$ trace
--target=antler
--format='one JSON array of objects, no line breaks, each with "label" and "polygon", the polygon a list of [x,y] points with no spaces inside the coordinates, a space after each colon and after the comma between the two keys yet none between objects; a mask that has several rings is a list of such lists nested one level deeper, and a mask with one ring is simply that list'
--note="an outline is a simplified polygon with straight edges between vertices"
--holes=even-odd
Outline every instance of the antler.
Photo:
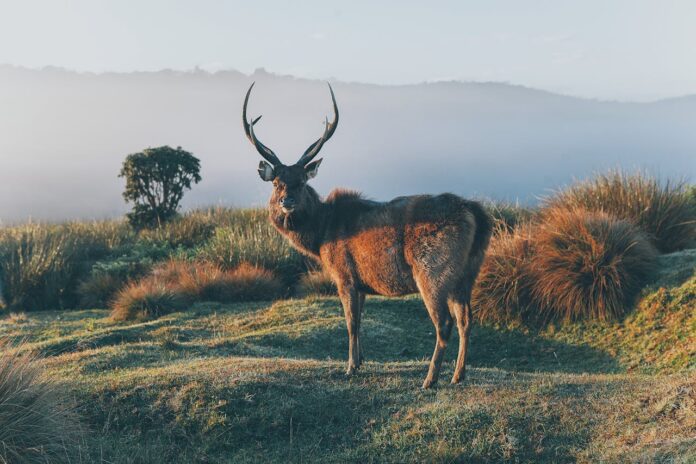
[{"label": "antler", "polygon": [[307,165],[319,152],[325,142],[331,138],[336,129],[339,118],[338,108],[333,90],[330,84],[328,84],[333,104],[334,114],[334,120],[330,123],[328,122],[328,118],[326,118],[326,126],[323,135],[311,145],[310,145],[301,157],[296,164],[303,166]]},{"label": "antler", "polygon": [[255,83],[254,81],[249,88],[246,94],[243,107],[243,125],[247,137],[256,148],[260,155],[274,166],[281,165],[282,163],[272,150],[271,150],[262,143],[255,137],[253,127],[261,118],[261,116],[254,119],[249,123],[247,119],[247,107],[250,94]]}]

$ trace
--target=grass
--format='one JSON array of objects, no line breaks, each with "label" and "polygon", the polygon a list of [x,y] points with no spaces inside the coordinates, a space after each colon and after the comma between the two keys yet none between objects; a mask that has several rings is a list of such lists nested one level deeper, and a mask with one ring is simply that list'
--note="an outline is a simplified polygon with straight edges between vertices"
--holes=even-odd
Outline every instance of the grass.
[{"label": "grass", "polygon": [[603,211],[621,219],[629,220],[650,236],[659,250],[664,253],[675,251],[694,246],[696,242],[696,201],[694,201],[693,187],[682,181],[670,181],[662,182],[658,179],[642,173],[628,174],[618,170],[607,174],[598,174],[586,181],[575,184],[545,199],[545,205],[554,208],[563,207],[573,209],[583,208],[593,211]]},{"label": "grass", "polygon": [[[363,328],[367,362],[357,376],[347,380],[343,375],[348,340],[339,301],[334,297],[312,297],[274,302],[204,303],[149,321],[125,324],[114,321],[106,310],[33,313],[0,320],[0,335],[27,341],[19,350],[44,353],[47,372],[68,384],[78,399],[86,425],[92,430],[82,453],[85,462],[597,462],[689,462],[696,459],[696,409],[694,296],[696,253],[692,250],[659,258],[660,277],[646,289],[636,311],[618,323],[574,323],[537,330],[516,326],[474,325],[467,381],[461,386],[443,385],[429,392],[419,389],[434,342],[433,329],[420,298],[367,298]],[[451,340],[443,370],[451,371],[456,353],[456,334]]]},{"label": "grass", "polygon": [[634,308],[635,301],[640,291],[650,278],[655,266],[656,251],[645,235],[629,222],[612,217],[605,213],[556,208],[545,210],[543,218],[533,232],[534,251],[528,273],[531,297],[542,319],[572,320],[587,319],[610,320],[622,317]]},{"label": "grass", "polygon": [[303,275],[297,285],[296,292],[297,296],[308,296],[312,295],[319,296],[328,296],[337,295],[338,292],[335,284],[328,274],[320,269],[320,270],[311,271]]},{"label": "grass", "polygon": [[288,287],[293,286],[306,270],[305,260],[270,226],[265,210],[248,209],[208,208],[185,213],[160,229],[135,232],[122,220],[56,224],[29,224],[0,228],[0,309],[3,305],[14,311],[26,311],[103,306],[111,302],[116,293],[131,280],[146,274],[158,263],[172,258],[191,259],[209,262],[231,270],[244,262],[266,269],[274,269]]},{"label": "grass", "polygon": [[112,304],[111,315],[115,321],[137,320],[146,320],[154,318],[179,310],[185,309],[190,303],[186,295],[163,282],[152,279],[145,279],[129,284],[118,292]]},{"label": "grass", "polygon": [[507,324],[513,322],[532,325],[543,325],[550,321],[593,320],[613,320],[623,317],[634,309],[636,299],[655,269],[656,250],[644,234],[629,222],[612,217],[605,213],[559,208],[545,208],[535,222],[524,223],[511,230],[500,223],[492,239],[483,264],[473,298],[478,320]]},{"label": "grass", "polygon": [[233,269],[226,269],[208,262],[195,262],[171,260],[155,267],[149,275],[131,283],[118,292],[112,303],[112,316],[117,320],[144,320],[159,317],[170,312],[182,309],[195,301],[212,301],[225,303],[243,301],[273,300],[279,298],[285,293],[283,283],[270,271],[245,263],[239,265]]},{"label": "grass", "polygon": [[[3,340],[0,353],[0,462],[24,464],[51,462],[68,462],[76,457],[81,441],[81,427],[72,405],[62,385],[45,375],[38,361],[30,352],[14,349],[8,349],[7,342]],[[10,321],[16,324],[21,320],[14,316]]]}]

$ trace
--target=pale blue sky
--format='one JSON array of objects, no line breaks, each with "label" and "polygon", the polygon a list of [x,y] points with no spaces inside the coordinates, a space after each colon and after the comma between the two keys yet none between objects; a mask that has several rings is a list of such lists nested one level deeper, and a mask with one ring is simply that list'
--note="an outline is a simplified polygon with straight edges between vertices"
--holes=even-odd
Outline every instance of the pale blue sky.
[{"label": "pale blue sky", "polygon": [[248,73],[261,66],[272,72],[312,78],[325,78],[385,84],[401,84],[444,79],[509,82],[571,95],[604,99],[647,100],[696,93],[696,2],[692,1],[501,1],[283,1],[81,0],[0,0],[0,62],[30,67],[57,66],[84,71],[120,71],[203,68],[208,70],[235,69]]}]

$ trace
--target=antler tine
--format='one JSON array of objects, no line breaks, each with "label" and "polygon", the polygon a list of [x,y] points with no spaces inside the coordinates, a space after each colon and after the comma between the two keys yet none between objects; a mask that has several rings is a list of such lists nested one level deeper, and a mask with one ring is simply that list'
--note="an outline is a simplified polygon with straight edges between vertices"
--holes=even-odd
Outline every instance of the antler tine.
[{"label": "antler tine", "polygon": [[328,118],[326,118],[326,126],[323,135],[311,145],[310,145],[301,157],[296,164],[304,166],[310,162],[319,152],[325,142],[331,138],[336,129],[339,119],[339,113],[334,93],[330,83],[328,85],[332,99],[334,114],[334,120],[330,123],[328,122]]},{"label": "antler tine", "polygon": [[249,123],[247,119],[247,107],[251,91],[255,84],[254,81],[249,88],[246,94],[243,107],[243,125],[247,137],[256,148],[260,155],[268,161],[274,166],[281,165],[282,163],[272,150],[267,147],[256,138],[254,134],[253,127],[261,118],[263,116],[258,116]]}]

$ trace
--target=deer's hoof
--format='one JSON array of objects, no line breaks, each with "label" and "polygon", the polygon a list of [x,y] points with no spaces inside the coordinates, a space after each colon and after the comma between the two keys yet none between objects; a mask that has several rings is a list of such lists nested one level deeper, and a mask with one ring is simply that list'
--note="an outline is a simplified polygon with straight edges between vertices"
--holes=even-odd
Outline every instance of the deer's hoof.
[{"label": "deer's hoof", "polygon": [[425,380],[422,386],[423,389],[429,389],[433,387],[436,384],[437,380],[432,380],[428,378],[428,379]]},{"label": "deer's hoof", "polygon": [[346,371],[345,375],[346,377],[350,377],[354,375],[356,373],[357,369],[356,367],[350,366]]}]

